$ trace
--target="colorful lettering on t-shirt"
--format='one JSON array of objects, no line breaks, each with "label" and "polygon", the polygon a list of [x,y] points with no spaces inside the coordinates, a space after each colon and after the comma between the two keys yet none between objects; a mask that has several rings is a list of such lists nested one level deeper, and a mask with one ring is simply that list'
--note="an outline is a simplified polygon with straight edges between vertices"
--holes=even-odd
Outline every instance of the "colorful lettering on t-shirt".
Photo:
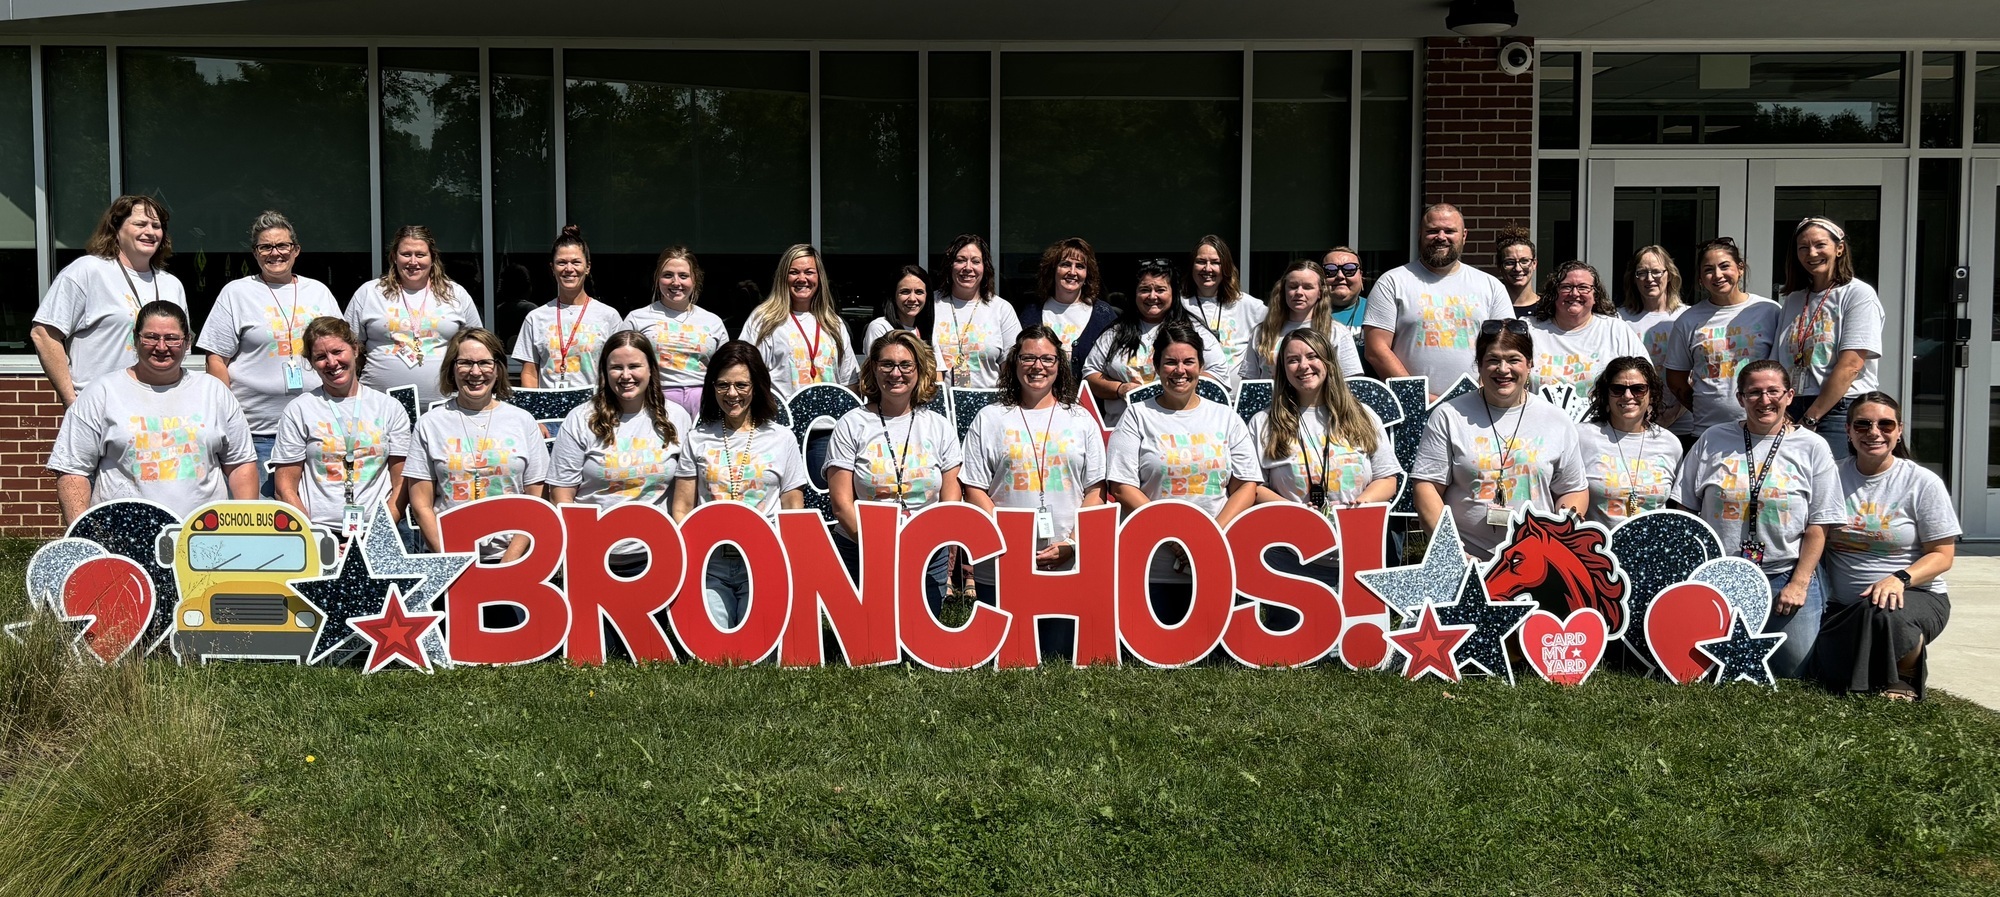
[{"label": "colorful lettering on t-shirt", "polygon": [[958,325],[951,323],[948,317],[941,317],[937,328],[940,334],[939,349],[946,373],[954,383],[963,382],[969,372],[978,367],[980,359],[997,340],[997,330],[971,318]]},{"label": "colorful lettering on t-shirt", "polygon": [[1599,452],[1593,464],[1603,472],[1604,509],[1606,516],[1621,519],[1635,516],[1641,512],[1663,508],[1671,495],[1675,471],[1650,459],[1627,461],[1610,452]]},{"label": "colorful lettering on t-shirt", "polygon": [[1469,297],[1455,294],[1440,295],[1422,292],[1418,297],[1423,338],[1421,345],[1426,348],[1455,349],[1471,349],[1484,316],[1484,308]]},{"label": "colorful lettering on t-shirt", "polygon": [[1846,503],[1847,523],[1833,531],[1830,549],[1853,553],[1864,553],[1876,556],[1887,556],[1895,553],[1901,549],[1892,530],[1896,521],[1903,516],[1886,504],[1849,497]]},{"label": "colorful lettering on t-shirt", "polygon": [[1787,329],[1789,354],[1782,360],[1792,366],[1796,378],[1802,368],[1823,369],[1831,363],[1834,353],[1837,313],[1829,293],[1814,294],[1809,292],[1806,304],[1800,315]]},{"label": "colorful lettering on t-shirt", "polygon": [[794,386],[802,386],[817,383],[838,383],[838,335],[827,333],[818,338],[817,366],[818,376],[814,376],[815,360],[803,338],[793,329],[787,335],[791,351]]},{"label": "colorful lettering on t-shirt", "polygon": [[1162,492],[1165,497],[1196,496],[1222,496],[1225,492],[1229,477],[1228,462],[1228,448],[1225,438],[1218,434],[1198,433],[1189,434],[1163,433],[1159,435],[1159,448],[1163,470]]},{"label": "colorful lettering on t-shirt", "polygon": [[1698,347],[1703,356],[1703,378],[1710,380],[1734,380],[1738,367],[1762,357],[1757,351],[1756,344],[1760,336],[1767,339],[1771,336],[1732,322],[1728,324],[1705,326],[1698,330]]},{"label": "colorful lettering on t-shirt", "polygon": [[[1067,460],[1077,445],[1069,433],[1051,430],[1039,455],[1034,447],[1042,431],[1029,431],[1012,424],[1005,426],[1004,441],[1010,490],[1015,493],[1066,493],[1075,488]],[[1041,473],[1046,473],[1046,489],[1041,482]],[[1043,471],[1037,470],[1038,460]]]},{"label": "colorful lettering on t-shirt", "polygon": [[208,470],[200,441],[204,426],[204,417],[199,414],[165,416],[132,415],[128,420],[132,435],[126,463],[127,472],[138,482],[167,482],[199,479]]},{"label": "colorful lettering on t-shirt", "polygon": [[1473,493],[1474,499],[1484,502],[1512,506],[1531,501],[1541,493],[1543,485],[1535,474],[1545,449],[1543,437],[1516,436],[1506,439],[1506,449],[1502,451],[1492,436],[1482,434],[1474,437],[1474,453],[1478,463],[1478,478]]},{"label": "colorful lettering on t-shirt", "polygon": [[265,358],[277,358],[286,357],[304,359],[307,353],[305,348],[299,341],[305,328],[319,313],[310,305],[299,303],[288,317],[286,307],[278,305],[267,305],[262,308],[264,321],[272,336],[263,353]]},{"label": "colorful lettering on t-shirt", "polygon": [[[918,508],[938,501],[942,483],[942,473],[936,453],[912,439],[905,454],[901,455],[900,480],[904,493],[901,499],[907,508]],[[868,499],[879,501],[897,501],[898,473],[897,455],[904,451],[901,441],[891,451],[879,438],[864,448],[862,457],[857,460],[857,473],[863,474],[868,486]]]},{"label": "colorful lettering on t-shirt", "polygon": [[672,445],[662,445],[657,436],[616,437],[613,447],[605,452],[603,459],[603,474],[607,492],[630,498],[639,496],[649,490],[659,491],[672,477],[673,469],[672,458],[674,453]]},{"label": "colorful lettering on t-shirt", "polygon": [[387,443],[385,431],[380,421],[358,418],[352,421],[312,421],[313,437],[309,444],[309,451],[319,473],[321,483],[342,483],[346,481],[347,462],[352,459],[356,482],[370,482],[380,470],[386,459]]},{"label": "colorful lettering on t-shirt", "polygon": [[771,474],[776,465],[775,455],[755,451],[745,439],[745,445],[735,447],[733,459],[723,444],[713,443],[705,447],[702,483],[709,501],[732,501],[731,489],[732,479],[740,493],[734,499],[753,506],[761,506],[769,493]]},{"label": "colorful lettering on t-shirt", "polygon": [[[573,317],[559,327],[554,319],[544,326],[537,341],[544,350],[547,362],[541,366],[544,373],[553,375],[578,374],[594,382],[596,377],[596,363],[604,335],[585,321],[579,327],[579,321]],[[564,344],[568,342],[568,353],[564,352]]]},{"label": "colorful lettering on t-shirt", "polygon": [[[1808,479],[1786,459],[1778,458],[1771,462],[1772,469],[1765,478],[1760,494],[1759,523],[1778,527],[1782,530],[1790,530],[1794,492]],[[1721,465],[1722,520],[1742,522],[1746,513],[1751,478],[1745,466],[1743,456],[1725,458]],[[1760,456],[1758,467],[1764,464]]]},{"label": "colorful lettering on t-shirt", "polygon": [[412,309],[405,305],[385,302],[385,326],[392,340],[389,350],[391,354],[412,362],[420,355],[426,358],[440,358],[444,347],[441,331],[445,319],[432,301]]},{"label": "colorful lettering on t-shirt", "polygon": [[[649,328],[659,366],[664,370],[672,370],[690,373],[703,373],[706,359],[700,351],[706,340],[706,333],[692,321],[663,320],[655,323]],[[803,360],[804,356],[802,351],[796,353],[796,360]]]},{"label": "colorful lettering on t-shirt", "polygon": [[446,493],[454,503],[471,501],[493,495],[510,494],[520,492],[520,475],[513,470],[513,460],[521,454],[514,438],[482,436],[467,439],[446,438],[444,454],[448,473]]}]

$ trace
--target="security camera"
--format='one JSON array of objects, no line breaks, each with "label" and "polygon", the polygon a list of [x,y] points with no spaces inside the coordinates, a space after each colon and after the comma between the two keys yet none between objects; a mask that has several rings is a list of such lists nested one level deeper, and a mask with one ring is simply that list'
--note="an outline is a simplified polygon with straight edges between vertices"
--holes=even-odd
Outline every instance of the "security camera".
[{"label": "security camera", "polygon": [[1518,42],[1510,42],[1501,48],[1498,55],[1498,65],[1501,71],[1510,76],[1521,76],[1532,69],[1534,57],[1532,49],[1525,44]]}]

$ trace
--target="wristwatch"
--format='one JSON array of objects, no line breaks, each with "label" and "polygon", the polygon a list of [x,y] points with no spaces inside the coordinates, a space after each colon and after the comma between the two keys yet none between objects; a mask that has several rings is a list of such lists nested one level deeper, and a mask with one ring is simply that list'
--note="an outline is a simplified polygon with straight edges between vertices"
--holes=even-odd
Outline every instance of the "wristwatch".
[{"label": "wristwatch", "polygon": [[1905,587],[1909,587],[1912,583],[1912,578],[1906,570],[1895,570],[1891,575],[1898,579]]},{"label": "wristwatch", "polygon": [[1809,430],[1816,429],[1820,419],[1816,417],[1808,416],[1801,419],[1801,426]]}]

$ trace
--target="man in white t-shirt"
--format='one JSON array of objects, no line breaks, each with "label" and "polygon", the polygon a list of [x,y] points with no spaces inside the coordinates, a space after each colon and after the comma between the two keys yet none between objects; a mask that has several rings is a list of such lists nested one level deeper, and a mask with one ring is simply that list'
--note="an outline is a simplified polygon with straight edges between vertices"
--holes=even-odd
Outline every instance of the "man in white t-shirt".
[{"label": "man in white t-shirt", "polygon": [[1433,397],[1447,388],[1463,374],[1475,372],[1474,343],[1484,320],[1513,317],[1512,305],[1505,288],[1496,278],[1460,261],[1466,237],[1462,212],[1447,202],[1426,207],[1421,218],[1418,260],[1381,275],[1367,300],[1364,315],[1366,360],[1381,377],[1428,376]]}]

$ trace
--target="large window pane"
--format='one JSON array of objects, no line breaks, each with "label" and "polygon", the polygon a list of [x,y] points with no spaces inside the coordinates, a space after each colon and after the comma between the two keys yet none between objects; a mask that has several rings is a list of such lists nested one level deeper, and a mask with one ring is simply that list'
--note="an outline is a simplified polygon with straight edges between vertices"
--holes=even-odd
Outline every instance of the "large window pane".
[{"label": "large window pane", "polygon": [[1961,146],[1962,136],[1961,100],[1962,96],[1962,53],[1927,53],[1923,55],[1922,76],[1922,119],[1920,125],[1920,143],[1925,148],[1955,148]]},{"label": "large window pane", "polygon": [[[552,147],[553,123],[553,55],[551,50],[496,49],[489,51],[492,111],[494,232],[497,272],[494,325],[503,342],[510,346],[527,311],[554,295],[555,287],[548,254],[561,225],[555,221],[555,184]],[[592,294],[604,290],[604,280],[593,277]]]},{"label": "large window pane", "polygon": [[1915,280],[1911,316],[1916,321],[1911,382],[1911,406],[1906,414],[1909,450],[1917,460],[1950,482],[1953,474],[1952,461],[1957,440],[1955,362],[1957,306],[1956,300],[1961,159],[1923,159],[1918,162],[1918,212],[1913,220],[1916,228]]},{"label": "large window pane", "polygon": [[1032,292],[1035,264],[1045,244],[1072,234],[1084,236],[1098,249],[1106,290],[1129,291],[1134,262],[1142,256],[1184,257],[1203,234],[1235,235],[1240,226],[1242,56],[1237,52],[1090,53],[1010,53],[1002,55],[1001,190],[1001,268],[1008,296]]},{"label": "large window pane", "polygon": [[80,256],[96,224],[110,201],[110,178],[107,62],[102,47],[46,47],[43,51],[45,103],[44,110],[51,209],[51,228],[55,246],[54,266],[58,269]]},{"label": "large window pane", "polygon": [[1539,133],[1540,149],[1578,149],[1579,126],[1576,103],[1577,69],[1580,63],[1580,53],[1543,53],[1537,71],[1539,98]]},{"label": "large window pane", "polygon": [[1350,111],[1353,71],[1352,53],[1341,51],[1307,52],[1268,52],[1254,55],[1252,130],[1252,243],[1255,250],[1248,259],[1242,279],[1244,290],[1261,297],[1292,258],[1320,258],[1327,248],[1348,240],[1348,173],[1351,143]]},{"label": "large window pane", "polygon": [[929,55],[930,120],[929,125],[929,259],[925,264],[934,271],[941,266],[942,252],[959,233],[986,233],[991,225],[991,54],[987,52],[934,52]]},{"label": "large window pane", "polygon": [[32,129],[32,83],[29,50],[25,47],[0,47],[0,298],[0,352],[22,352],[27,350],[26,332],[38,301]]},{"label": "large window pane", "polygon": [[1411,162],[1416,152],[1412,137],[1416,100],[1412,53],[1401,51],[1371,51],[1363,53],[1361,127],[1358,146],[1361,155],[1360,206],[1358,246],[1365,271],[1379,273],[1410,261],[1410,239],[1416,227],[1411,188]]},{"label": "large window pane", "polygon": [[386,241],[403,225],[423,225],[433,233],[448,275],[470,293],[475,302],[483,303],[480,112],[477,49],[386,48],[379,51],[381,90],[382,227]]},{"label": "large window pane", "polygon": [[[1699,267],[1693,252],[1700,242],[1719,233],[1720,189],[1709,186],[1693,187],[1618,187],[1614,195],[1613,252],[1616,270],[1600,272],[1612,289],[1613,299],[1621,305],[1631,300],[1635,285],[1627,269],[1639,248],[1656,245],[1666,249],[1682,276],[1681,300],[1686,304],[1696,293]],[[1540,269],[1553,272],[1554,267],[1572,256],[1545,255]]]},{"label": "large window pane", "polygon": [[1902,141],[1903,53],[1639,54],[1596,53],[1594,57],[1592,125],[1595,144],[1750,144],[1895,143]]},{"label": "large window pane", "polygon": [[1541,160],[1538,165],[1538,177],[1536,250],[1541,269],[1551,271],[1563,261],[1578,258],[1578,172],[1580,163],[1572,159]]},{"label": "large window pane", "polygon": [[820,90],[822,229],[829,268],[838,268],[837,295],[850,317],[864,326],[893,287],[898,268],[917,259],[917,55],[913,52],[822,52],[820,56]]},{"label": "large window pane", "polygon": [[[2000,143],[2000,53],[1988,52],[1977,54],[1974,100],[1974,140],[1979,143]],[[2000,451],[2000,443],[1996,443],[1996,451]]]},{"label": "large window pane", "polygon": [[[1883,236],[1881,229],[1881,187],[1872,185],[1829,186],[1778,187],[1773,192],[1772,256],[1759,273],[1755,259],[1751,260],[1751,270],[1758,280],[1751,287],[1752,292],[1778,299],[1785,276],[1786,258],[1795,252],[1795,230],[1798,222],[1807,217],[1823,217],[1839,223],[1844,229],[1855,276],[1871,284],[1879,284],[1880,254]],[[1771,290],[1758,289],[1768,283]]]},{"label": "large window pane", "polygon": [[303,251],[296,271],[323,281],[340,296],[374,273],[368,243],[368,170],[365,54],[357,49],[243,49],[211,50],[127,48],[119,50],[119,108],[125,191],[158,195],[170,212],[175,255],[168,267],[186,286],[195,320],[200,321],[224,283],[255,271],[247,228],[260,210],[275,209],[293,219]]},{"label": "large window pane", "polygon": [[[652,264],[663,247],[683,243],[698,253],[707,281],[699,301],[721,314],[734,331],[769,284],[777,258],[787,246],[810,238],[810,124],[808,55],[801,52],[650,51],[594,50],[565,52],[565,116],[569,215],[591,239],[598,282],[623,309],[649,302]],[[828,265],[827,281],[838,288],[842,272]],[[749,280],[749,291],[734,286]]]}]

